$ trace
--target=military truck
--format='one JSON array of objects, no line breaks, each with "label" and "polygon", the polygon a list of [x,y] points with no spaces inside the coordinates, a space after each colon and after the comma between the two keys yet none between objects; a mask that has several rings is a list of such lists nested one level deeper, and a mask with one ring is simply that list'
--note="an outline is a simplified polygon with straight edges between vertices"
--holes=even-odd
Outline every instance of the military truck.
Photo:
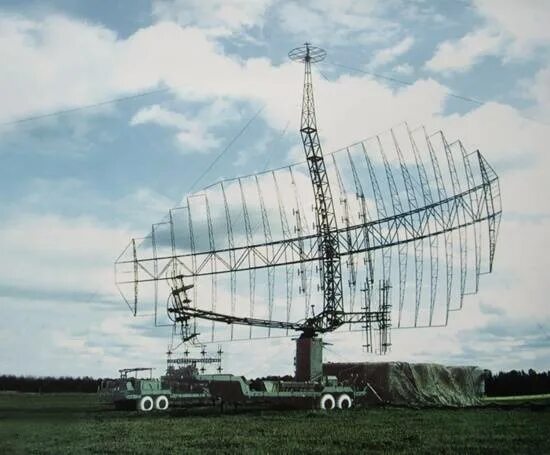
[{"label": "military truck", "polygon": [[[160,410],[166,410],[169,406],[169,402],[170,390],[163,387],[160,380],[152,377],[152,368],[127,368],[119,370],[120,376],[117,380],[103,380],[98,391],[99,397],[114,404],[117,409],[124,409],[133,408],[145,412],[155,409]],[[149,372],[149,378],[138,378],[139,372]],[[135,373],[135,377],[131,377],[129,373]]]},{"label": "military truck", "polygon": [[[102,397],[112,403],[118,408],[132,408],[142,412],[148,412],[153,410],[166,411],[169,407],[218,406],[222,409],[226,406],[252,405],[256,404],[283,407],[305,407],[326,410],[350,408],[366,395],[365,390],[356,390],[353,386],[339,383],[336,376],[323,376],[322,371],[322,341],[318,338],[301,338],[297,340],[296,373],[294,381],[271,380],[247,381],[244,377],[230,374],[198,374],[195,364],[177,368],[169,366],[165,375],[159,379],[152,378],[152,368],[133,368],[120,370],[120,378],[115,381],[106,381],[101,384],[99,392]],[[136,374],[143,371],[149,371],[149,378],[139,379]],[[135,373],[135,377],[129,377],[129,373]]]},{"label": "military truck", "polygon": [[[152,368],[126,368],[119,370],[120,376],[117,380],[103,380],[99,387],[98,392],[101,400],[112,404],[118,409],[135,409],[141,412],[160,411],[166,411],[172,406],[212,405],[212,398],[205,383],[197,375],[184,372],[186,379],[177,383],[169,376],[170,370],[163,378],[152,378]],[[137,377],[140,372],[149,372],[149,377],[145,378]],[[134,377],[129,375],[134,372]]]}]

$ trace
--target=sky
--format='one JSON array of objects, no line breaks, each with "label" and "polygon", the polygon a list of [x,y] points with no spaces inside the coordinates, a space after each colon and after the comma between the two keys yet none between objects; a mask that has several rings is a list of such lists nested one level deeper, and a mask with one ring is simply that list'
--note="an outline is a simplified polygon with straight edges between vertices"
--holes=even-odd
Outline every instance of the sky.
[{"label": "sky", "polygon": [[[303,69],[287,59],[288,50],[308,41],[327,50],[327,59],[314,70],[317,110],[324,151],[332,151],[400,124],[425,125],[432,132],[442,127],[453,139],[460,138],[470,151],[479,148],[501,178],[503,213],[493,274],[482,277],[479,294],[467,297],[463,310],[455,313],[445,328],[394,331],[391,360],[477,365],[494,370],[550,368],[550,313],[546,285],[550,261],[549,153],[550,121],[550,4],[543,0],[471,0],[430,2],[426,0],[223,0],[149,0],[108,2],[0,0],[0,269],[0,374],[113,376],[121,367],[151,365],[163,370],[169,330],[153,327],[150,317],[133,317],[114,286],[113,262],[132,237],[141,237],[188,193],[220,180],[294,163],[302,152],[298,131]],[[224,343],[224,370],[249,376],[292,373],[293,343],[291,338]],[[359,340],[346,333],[330,336],[325,361],[384,360],[361,351]],[[209,170],[209,165],[234,140],[231,146]]]}]

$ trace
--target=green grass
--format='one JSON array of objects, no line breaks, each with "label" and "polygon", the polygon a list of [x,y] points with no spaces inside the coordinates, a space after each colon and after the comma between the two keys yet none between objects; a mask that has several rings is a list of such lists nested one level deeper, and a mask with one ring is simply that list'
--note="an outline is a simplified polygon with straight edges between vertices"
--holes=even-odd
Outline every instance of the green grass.
[{"label": "green grass", "polygon": [[539,404],[543,404],[550,405],[550,394],[539,394],[537,395],[530,395],[512,396],[490,397],[484,397],[483,401],[487,403],[510,404],[528,403]]},{"label": "green grass", "polygon": [[0,454],[7,454],[84,454],[225,453],[397,453],[550,453],[550,440],[547,433],[550,428],[550,409],[546,407],[516,407],[461,409],[429,409],[377,408],[328,413],[317,411],[255,411],[221,414],[217,411],[188,411],[174,410],[169,414],[140,415],[134,412],[116,411],[100,404],[94,395],[58,395],[2,394],[0,398]]}]

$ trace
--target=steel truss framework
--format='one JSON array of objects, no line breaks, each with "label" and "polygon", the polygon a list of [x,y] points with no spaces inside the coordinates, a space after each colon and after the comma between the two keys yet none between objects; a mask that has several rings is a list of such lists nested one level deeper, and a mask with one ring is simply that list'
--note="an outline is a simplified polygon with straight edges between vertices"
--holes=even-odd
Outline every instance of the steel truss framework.
[{"label": "steel truss framework", "polygon": [[[487,223],[489,238],[489,273],[492,269],[501,210],[498,178],[480,152],[475,151],[482,178],[481,183],[460,193],[418,208],[374,221],[340,228],[334,232],[337,239],[340,257],[372,252],[435,238],[444,237],[451,233],[483,222]],[[136,255],[135,240],[128,247],[133,257],[129,260],[119,259],[115,264],[120,276],[124,276],[123,271],[134,271],[131,279],[116,281],[120,285],[162,281],[167,279],[175,269],[183,279],[292,265],[321,260],[322,250],[318,247],[319,237],[315,233],[303,236],[224,249],[193,252],[160,257],[156,256],[141,258]],[[241,318],[241,323],[256,326],[297,330],[304,327],[304,321],[295,322],[254,319],[250,318]],[[192,317],[203,317],[217,322],[237,323],[239,318],[218,313],[189,307],[188,314]],[[340,325],[350,322],[365,322],[365,312],[342,311],[338,314]],[[137,312],[138,292],[133,295],[134,310]],[[174,225],[169,219],[170,233],[174,236]],[[322,333],[327,329],[319,325],[314,328]],[[482,272],[477,267],[476,276]],[[476,266],[480,265],[476,255]],[[308,324],[315,322],[309,319]]]},{"label": "steel truss framework", "polygon": [[[180,325],[183,340],[196,340],[198,320],[210,320],[213,340],[215,323],[230,324],[232,340],[234,325],[250,326],[249,337],[253,336],[252,327],[275,329],[325,333],[347,324],[352,328],[357,324],[365,329],[367,350],[373,346],[372,327],[380,332],[379,346],[382,353],[391,343],[388,330],[391,325],[390,279],[397,277],[397,327],[433,326],[437,301],[445,302],[445,326],[450,311],[462,309],[464,295],[478,291],[480,274],[492,271],[501,213],[500,190],[498,176],[480,152],[467,153],[460,140],[449,144],[441,131],[429,136],[424,129],[406,130],[405,141],[391,129],[388,142],[378,136],[333,153],[332,159],[325,163],[317,132],[311,78],[311,64],[325,57],[322,50],[307,46],[291,52],[291,57],[305,63],[301,132],[312,190],[313,225],[309,223],[304,205],[308,203],[299,188],[295,166],[266,172],[272,181],[271,193],[275,196],[277,210],[269,210],[259,175],[232,179],[238,189],[230,201],[231,180],[218,183],[222,212],[216,218],[212,213],[212,196],[207,190],[188,196],[186,206],[171,210],[166,220],[153,225],[149,239],[152,246],[144,252],[134,238],[115,263],[116,284],[132,311],[137,314],[140,284],[153,282],[156,320],[159,282],[175,280],[168,309],[171,322]],[[178,290],[201,277],[211,277],[210,305],[197,301],[196,288],[191,298]],[[284,318],[274,315],[275,271],[284,268],[286,305]],[[257,316],[258,272],[266,268],[267,314],[263,318]],[[323,306],[316,316],[310,308],[313,264],[318,264],[319,284]],[[229,310],[217,310],[218,290],[217,277],[225,274],[230,278]],[[248,272],[249,308],[246,317],[237,296],[238,272]],[[298,292],[304,295],[304,317],[293,317],[294,268],[298,271]],[[402,324],[408,285],[411,275],[414,279],[413,322]],[[199,240],[197,215],[192,213],[191,205],[201,202],[207,222],[202,221],[202,228],[207,231],[207,245]],[[186,212],[187,247],[181,247],[181,227],[175,219],[176,210]],[[423,292],[428,293],[427,322],[421,323]],[[348,304],[344,298],[342,262],[347,266]],[[363,296],[363,305],[358,309],[354,304],[358,284]],[[169,238],[170,252],[158,246],[162,243],[161,229]],[[474,287],[468,291],[469,266],[474,272]],[[226,239],[214,232],[222,219]],[[461,269],[458,279],[453,275],[456,261]],[[233,212],[237,198],[241,206],[240,215]],[[487,267],[482,267],[482,255],[487,251]],[[439,256],[441,246],[444,252],[443,268]],[[392,269],[392,258],[397,257],[397,269]],[[276,211],[280,223],[270,221]],[[281,183],[281,173],[287,174],[286,183]],[[244,182],[248,177],[252,185],[245,189]],[[429,258],[429,267],[423,267],[426,254]],[[292,207],[292,217],[287,212],[288,204]],[[378,281],[378,295],[374,292]]]},{"label": "steel truss framework", "polygon": [[338,227],[331,189],[317,128],[311,69],[311,64],[322,60],[325,55],[323,50],[313,47],[306,43],[303,47],[297,48],[289,53],[290,58],[304,63],[305,71],[300,131],[314,194],[320,270],[319,269],[321,289],[323,293],[323,309],[321,313],[307,321],[310,325],[318,330],[328,331],[338,327],[342,324],[342,317],[344,313],[341,262],[339,251]]},{"label": "steel truss framework", "polygon": [[[341,257],[401,245],[454,231],[484,221],[489,222],[491,267],[491,272],[496,242],[496,225],[501,212],[496,210],[496,202],[492,196],[498,189],[498,178],[493,173],[493,177],[484,177],[484,183],[461,193],[429,205],[393,216],[359,225],[344,227],[336,231]],[[161,257],[139,258],[135,254],[132,260],[117,260],[116,267],[135,266],[133,279],[117,281],[118,284],[131,284],[165,280],[168,272],[177,267],[182,277],[194,277],[282,266],[320,260],[322,253],[318,246],[318,235],[310,234],[305,236],[231,248]],[[485,162],[478,151],[481,164]]]}]

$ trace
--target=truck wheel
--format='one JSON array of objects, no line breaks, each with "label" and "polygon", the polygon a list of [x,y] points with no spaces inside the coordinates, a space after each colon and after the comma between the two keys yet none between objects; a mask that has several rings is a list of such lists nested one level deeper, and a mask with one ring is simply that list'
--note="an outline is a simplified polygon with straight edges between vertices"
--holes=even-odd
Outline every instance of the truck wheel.
[{"label": "truck wheel", "polygon": [[348,409],[352,407],[352,401],[351,397],[347,394],[344,393],[339,396],[337,401],[337,405],[338,409],[342,409],[343,410]]},{"label": "truck wheel", "polygon": [[149,396],[144,396],[139,400],[138,405],[138,410],[144,412],[148,412],[152,410],[154,406],[154,404],[153,399]]},{"label": "truck wheel", "polygon": [[334,409],[335,405],[335,400],[332,394],[328,393],[322,396],[320,402],[320,408],[323,410],[330,410]]},{"label": "truck wheel", "polygon": [[167,410],[169,406],[169,401],[167,397],[163,395],[161,395],[156,398],[155,403],[155,409],[163,411]]}]

